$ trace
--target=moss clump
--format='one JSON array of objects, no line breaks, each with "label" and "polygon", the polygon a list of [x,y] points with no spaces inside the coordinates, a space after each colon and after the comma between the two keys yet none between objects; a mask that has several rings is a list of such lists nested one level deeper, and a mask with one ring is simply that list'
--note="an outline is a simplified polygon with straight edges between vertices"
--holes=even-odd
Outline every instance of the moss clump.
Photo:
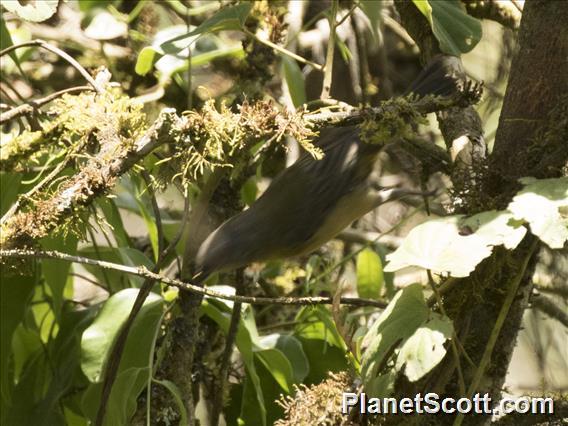
[{"label": "moss clump", "polygon": [[296,387],[296,393],[294,397],[282,397],[278,403],[285,409],[285,417],[275,422],[275,426],[317,425],[340,426],[350,426],[355,425],[348,416],[341,413],[342,395],[352,387],[352,380],[347,372],[341,372],[336,374],[330,373],[329,378],[317,385]]}]

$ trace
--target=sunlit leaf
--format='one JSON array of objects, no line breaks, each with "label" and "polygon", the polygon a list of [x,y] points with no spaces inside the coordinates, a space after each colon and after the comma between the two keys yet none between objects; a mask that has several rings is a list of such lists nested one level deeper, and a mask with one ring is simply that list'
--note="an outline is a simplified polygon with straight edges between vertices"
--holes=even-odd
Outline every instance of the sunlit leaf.
[{"label": "sunlit leaf", "polygon": [[147,46],[142,49],[139,54],[135,66],[135,72],[139,75],[145,75],[152,70],[154,64],[162,55],[155,50],[152,46]]},{"label": "sunlit leaf", "polygon": [[27,2],[23,5],[20,1],[14,0],[1,0],[0,3],[4,7],[9,11],[16,14],[22,19],[33,22],[40,22],[48,19],[56,12],[59,0],[36,0],[33,2]]},{"label": "sunlit leaf", "polygon": [[481,22],[467,14],[462,4],[457,0],[438,1],[426,0],[413,0],[414,4],[428,20],[432,28],[433,33],[440,45],[440,49],[445,53],[457,56],[463,53],[467,53],[473,49],[481,39],[482,33]]},{"label": "sunlit leaf", "polygon": [[398,354],[395,369],[402,370],[411,382],[415,382],[424,376],[440,363],[447,351],[443,344],[452,336],[453,330],[453,324],[449,318],[436,315],[421,326],[403,343]]},{"label": "sunlit leaf", "polygon": [[389,356],[401,341],[413,335],[416,331],[428,318],[429,310],[424,299],[422,288],[420,284],[413,284],[399,291],[380,316],[371,327],[364,338],[362,343],[363,351],[361,362],[361,373],[364,384],[371,383],[379,374],[379,367],[384,364],[385,357]]},{"label": "sunlit leaf", "polygon": [[263,336],[260,341],[263,347],[270,349],[274,348],[277,349],[283,353],[289,361],[293,369],[292,373],[294,377],[294,382],[299,383],[305,378],[308,373],[309,369],[308,361],[301,344],[295,337],[288,335],[275,333],[265,336]]},{"label": "sunlit leaf", "polygon": [[461,226],[468,226],[478,236],[482,238],[488,246],[504,245],[508,249],[512,249],[516,248],[526,234],[526,228],[514,223],[513,214],[507,211],[497,211],[494,210],[480,213],[465,219],[461,222]]},{"label": "sunlit leaf", "polygon": [[97,40],[112,40],[121,37],[125,37],[128,33],[128,27],[127,23],[118,19],[112,14],[102,9],[100,12],[96,13],[84,32],[87,37]]},{"label": "sunlit leaf", "polygon": [[410,266],[418,266],[439,274],[447,273],[455,277],[467,277],[481,261],[490,255],[492,250],[485,240],[476,234],[466,235],[461,235],[459,224],[462,216],[454,216],[430,221],[414,227],[398,249],[387,256],[388,263],[383,270],[391,272]]},{"label": "sunlit leaf", "polygon": [[382,266],[380,257],[376,252],[369,248],[366,248],[357,255],[356,265],[357,271],[357,290],[360,297],[375,299],[379,298],[384,280]]},{"label": "sunlit leaf", "polygon": [[520,180],[525,186],[513,199],[507,208],[512,212],[515,219],[523,220],[529,223],[531,232],[536,235],[551,248],[556,249],[562,248],[568,239],[568,177],[537,180],[533,178],[524,178]]},{"label": "sunlit leaf", "polygon": [[[229,6],[220,10],[210,18],[205,21],[192,31],[173,38],[162,44],[163,49],[167,53],[173,53],[188,47],[191,42],[195,40],[195,37],[203,34],[216,32],[226,30],[241,30],[252,7],[252,3],[246,2],[233,6]],[[177,42],[186,41],[184,45],[180,46]]]},{"label": "sunlit leaf", "polygon": [[[101,375],[111,347],[118,333],[128,316],[138,293],[138,289],[125,289],[111,296],[105,303],[91,326],[84,331],[81,342],[82,353],[81,358],[81,365],[84,375],[92,382],[98,382],[102,379]],[[162,298],[156,294],[150,292],[135,322],[141,323],[149,317],[153,317],[161,311]],[[135,333],[134,325],[128,339],[132,339]],[[152,338],[152,333],[147,329],[148,339]],[[126,356],[122,360],[128,360]]]}]

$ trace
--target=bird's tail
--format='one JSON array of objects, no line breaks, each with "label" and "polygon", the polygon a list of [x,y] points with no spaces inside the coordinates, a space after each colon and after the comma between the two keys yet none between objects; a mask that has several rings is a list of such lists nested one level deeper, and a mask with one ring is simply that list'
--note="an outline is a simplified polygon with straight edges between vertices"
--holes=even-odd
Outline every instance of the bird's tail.
[{"label": "bird's tail", "polygon": [[412,93],[421,97],[428,95],[445,96],[450,96],[458,91],[460,86],[466,79],[466,75],[462,68],[460,60],[457,57],[445,55],[438,55],[433,59],[412,83],[405,93],[407,95]]}]

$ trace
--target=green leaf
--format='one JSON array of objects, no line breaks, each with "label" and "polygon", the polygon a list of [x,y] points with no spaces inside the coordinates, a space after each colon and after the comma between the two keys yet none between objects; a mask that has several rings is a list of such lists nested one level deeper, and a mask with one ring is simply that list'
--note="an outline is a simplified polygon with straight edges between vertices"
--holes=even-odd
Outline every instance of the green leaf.
[{"label": "green leaf", "polygon": [[339,333],[328,309],[320,305],[313,307],[310,306],[302,308],[296,317],[296,321],[299,323],[296,327],[294,335],[306,339],[318,339],[343,350],[347,350],[347,346]]},{"label": "green leaf", "polygon": [[369,248],[366,248],[357,255],[356,265],[357,273],[357,289],[360,297],[365,298],[375,299],[379,298],[384,280],[382,266],[380,257],[376,252]]},{"label": "green leaf", "polygon": [[240,193],[241,198],[244,203],[249,206],[255,202],[257,194],[257,187],[256,176],[252,176],[245,182],[241,188]]},{"label": "green leaf", "polygon": [[[175,43],[204,34],[216,32],[224,30],[241,30],[252,7],[252,2],[246,2],[236,5],[223,8],[210,18],[205,21],[193,30],[185,34],[173,38],[162,44],[162,46],[167,53],[174,53],[180,51],[180,47],[176,47]],[[187,48],[190,43],[195,40],[191,40],[182,48]]]},{"label": "green leaf", "polygon": [[59,0],[36,0],[33,2],[22,5],[19,1],[9,0],[0,0],[1,5],[11,12],[14,13],[24,20],[34,22],[40,22],[49,19],[56,12],[58,3]]},{"label": "green leaf", "polygon": [[120,212],[113,199],[105,198],[99,198],[97,201],[98,206],[100,207],[105,217],[106,222],[111,226],[113,233],[119,247],[131,247],[132,244],[129,236],[125,229]]},{"label": "green leaf", "polygon": [[420,11],[428,20],[431,26],[432,24],[432,8],[428,0],[412,0],[415,5]]},{"label": "green leaf", "polygon": [[[69,275],[68,275],[71,267],[71,263],[54,260],[43,259],[41,263],[42,267],[42,273],[49,288],[51,293],[52,307],[53,311],[58,322],[59,322],[64,299],[64,291]],[[41,246],[46,250],[53,250],[73,254],[76,252],[78,241],[76,236],[70,234],[66,236],[60,235],[55,235],[42,239]]]},{"label": "green leaf", "polygon": [[440,49],[445,53],[457,56],[463,53],[467,53],[473,49],[481,39],[482,33],[481,22],[467,14],[462,4],[457,0],[436,1],[418,0],[412,0],[415,5],[428,20],[432,28],[433,33],[440,45]]},{"label": "green leaf", "polygon": [[290,362],[282,352],[277,349],[256,349],[254,353],[256,357],[266,368],[285,393],[291,393],[293,389],[294,380],[292,366]]},{"label": "green leaf", "polygon": [[361,376],[365,384],[371,384],[380,373],[379,368],[393,352],[400,342],[413,335],[416,331],[428,318],[429,310],[424,299],[422,288],[420,284],[413,284],[399,291],[367,333],[363,340],[363,352],[361,362]]},{"label": "green leaf", "polygon": [[148,234],[152,247],[154,255],[154,259],[157,260],[159,257],[159,251],[158,230],[155,218],[146,206],[145,199],[149,197],[146,197],[136,188],[136,201],[140,214],[145,222]]},{"label": "green leaf", "polygon": [[0,368],[2,372],[0,382],[0,393],[3,406],[9,405],[11,398],[11,376],[7,374],[11,349],[12,336],[17,327],[24,318],[24,314],[32,295],[34,287],[37,282],[37,276],[31,275],[25,275],[6,265],[0,264],[0,275],[2,279],[0,287],[0,333],[2,337],[0,340]]},{"label": "green leaf", "polygon": [[283,73],[287,88],[294,107],[299,107],[307,102],[305,83],[303,73],[295,60],[285,55],[282,55],[282,63]]},{"label": "green leaf", "polygon": [[394,389],[395,382],[397,377],[397,373],[393,370],[389,370],[383,374],[381,374],[373,378],[366,382],[364,386],[365,392],[369,395],[373,395],[374,397],[383,398],[389,397],[393,393]]},{"label": "green leaf", "polygon": [[454,277],[467,277],[481,261],[490,255],[492,250],[485,239],[476,234],[466,235],[461,235],[459,225],[462,216],[453,216],[426,222],[413,228],[398,249],[387,256],[388,263],[383,271],[392,272],[410,266],[418,266],[438,274],[447,273]]},{"label": "green leaf", "polygon": [[[136,410],[138,396],[147,384],[150,372],[148,362],[153,346],[153,339],[156,331],[160,326],[163,310],[163,299],[154,293],[150,293],[134,322],[127,337],[117,376],[109,400],[105,422],[107,426],[129,424],[129,420]],[[125,321],[138,294],[138,290],[132,289],[126,289],[112,296],[107,300],[91,326],[86,329],[82,336],[81,345],[82,352],[81,367],[88,379],[96,382],[90,385],[84,395],[81,403],[83,411],[91,420],[95,419],[99,404],[102,387],[102,372],[106,365],[110,351],[118,333]]]},{"label": "green leaf", "polygon": [[[105,303],[91,326],[84,331],[81,341],[81,368],[86,377],[92,382],[98,382],[102,380],[102,374],[109,352],[118,333],[128,316],[138,293],[138,289],[125,289],[111,296]],[[149,323],[155,323],[161,314],[162,298],[154,293],[150,293],[138,315],[129,334],[128,341],[132,344],[129,351],[124,352],[121,365],[129,366],[145,366],[148,360],[147,351],[144,353],[143,347],[151,344],[153,334],[152,327],[145,327],[141,329],[141,324]],[[138,351],[134,348],[138,344]]]},{"label": "green leaf", "polygon": [[[4,50],[4,49],[13,45],[13,42],[10,33],[7,28],[5,22],[3,18],[3,14],[0,13],[0,50]],[[13,51],[9,53],[10,57],[22,72],[18,58],[15,52]],[[3,180],[7,174],[2,173],[2,178]],[[3,185],[1,189],[4,189]],[[11,190],[14,191],[14,189]],[[19,181],[18,184],[19,186]]]},{"label": "green leaf", "polygon": [[163,56],[162,54],[157,51],[151,46],[147,46],[142,49],[139,54],[135,66],[135,72],[139,75],[144,76],[152,70],[153,66],[158,59]]},{"label": "green leaf", "polygon": [[293,368],[294,383],[301,383],[307,375],[309,371],[309,363],[305,353],[299,340],[292,336],[284,334],[275,333],[261,337],[261,345],[266,348],[275,348],[282,352],[289,361]]},{"label": "green leaf", "polygon": [[19,191],[21,179],[21,174],[17,173],[8,173],[0,172],[0,215],[4,215],[15,201],[16,201]]},{"label": "green leaf", "polygon": [[405,374],[411,382],[415,382],[423,377],[435,367],[436,367],[446,354],[445,342],[450,339],[453,333],[453,324],[449,318],[434,314],[435,316],[420,327],[403,343],[398,355],[395,368],[398,370],[404,369]]},{"label": "green leaf", "polygon": [[[130,420],[136,409],[136,401],[139,394],[147,383],[148,371],[148,367],[145,368],[130,368],[119,372],[114,382],[110,397],[109,396],[108,403],[103,424],[106,426],[123,425],[130,424]],[[102,390],[102,383],[94,383],[85,392],[82,402],[82,407],[83,411],[93,424],[95,419]]]},{"label": "green leaf", "polygon": [[562,248],[568,239],[568,177],[537,180],[533,178],[524,178],[520,180],[525,186],[513,199],[507,208],[512,212],[515,219],[528,222],[532,233],[537,236],[551,248],[556,249]]}]

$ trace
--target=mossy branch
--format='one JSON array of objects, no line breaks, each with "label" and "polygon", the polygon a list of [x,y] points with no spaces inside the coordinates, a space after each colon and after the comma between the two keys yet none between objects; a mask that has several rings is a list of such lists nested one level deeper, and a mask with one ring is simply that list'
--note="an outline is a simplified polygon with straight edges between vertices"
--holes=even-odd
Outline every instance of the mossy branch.
[{"label": "mossy branch", "polygon": [[154,149],[167,141],[171,140],[181,127],[179,118],[171,108],[162,112],[156,121],[143,136],[128,144],[117,132],[107,131],[99,136],[106,139],[101,145],[101,149],[98,154],[90,158],[77,174],[65,179],[56,191],[47,199],[35,202],[27,211],[20,211],[5,220],[1,227],[0,246],[4,249],[26,246],[34,241],[47,235],[67,219],[82,206],[89,205],[98,196],[104,194],[113,187],[118,177],[122,175]]}]

